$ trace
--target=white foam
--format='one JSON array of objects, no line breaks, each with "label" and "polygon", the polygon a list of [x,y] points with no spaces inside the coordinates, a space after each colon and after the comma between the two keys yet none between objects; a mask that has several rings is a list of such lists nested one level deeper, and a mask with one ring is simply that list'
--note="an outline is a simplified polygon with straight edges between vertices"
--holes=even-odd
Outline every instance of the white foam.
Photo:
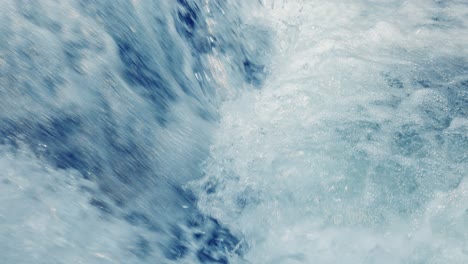
[{"label": "white foam", "polygon": [[91,196],[90,192],[98,192],[96,186],[90,182],[83,180],[81,175],[77,172],[52,169],[36,158],[23,148],[13,153],[5,148],[0,148],[0,165],[3,171],[0,186],[0,220],[2,224],[0,228],[2,255],[2,262],[7,263],[117,263],[122,259],[126,259],[130,263],[138,263],[137,258],[120,249],[133,239],[133,227],[122,221],[109,217],[107,219],[88,203]]},{"label": "white foam", "polygon": [[457,83],[468,77],[467,61],[468,7],[463,1],[357,1],[282,1],[263,3],[271,9],[266,18],[277,31],[275,41],[277,50],[270,76],[262,91],[247,93],[241,98],[224,104],[221,112],[222,120],[205,166],[205,180],[193,184],[200,196],[200,208],[243,234],[250,247],[245,259],[252,263],[467,263],[468,228],[466,210],[466,149],[455,145],[465,146],[468,132],[465,127],[466,117],[453,107],[454,101],[463,99],[450,97],[450,93],[464,91]]}]

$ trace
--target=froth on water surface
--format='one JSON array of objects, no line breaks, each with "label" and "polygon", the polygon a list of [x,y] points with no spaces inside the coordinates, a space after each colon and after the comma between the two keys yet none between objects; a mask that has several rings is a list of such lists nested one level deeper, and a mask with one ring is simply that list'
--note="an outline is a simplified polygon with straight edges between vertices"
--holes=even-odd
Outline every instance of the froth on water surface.
[{"label": "froth on water surface", "polygon": [[280,264],[299,263],[393,263],[468,263],[468,119],[468,4],[461,0],[385,0],[313,1],[297,0],[228,1],[212,0],[110,1],[86,0],[3,0],[0,16],[0,262],[9,264],[50,263],[262,263]]},{"label": "froth on water surface", "polygon": [[221,111],[221,122],[210,150],[210,157],[204,165],[205,179],[192,183],[200,198],[198,203],[202,211],[222,221],[232,230],[242,233],[250,248],[243,258],[254,263],[466,263],[468,259],[468,191],[467,187],[468,159],[467,81],[468,77],[468,4],[463,1],[357,1],[263,1],[270,24],[277,29],[273,41],[276,51],[267,80],[261,91],[247,92],[240,98],[224,104]]}]

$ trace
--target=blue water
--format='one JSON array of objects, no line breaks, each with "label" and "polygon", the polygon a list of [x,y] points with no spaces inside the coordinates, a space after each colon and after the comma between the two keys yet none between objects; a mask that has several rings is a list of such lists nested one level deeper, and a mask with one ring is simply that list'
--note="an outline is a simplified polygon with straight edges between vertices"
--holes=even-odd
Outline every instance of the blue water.
[{"label": "blue water", "polygon": [[64,0],[1,0],[0,23],[0,252],[4,263],[400,263],[468,263],[468,57],[468,4],[464,1],[302,1],[157,0]]}]

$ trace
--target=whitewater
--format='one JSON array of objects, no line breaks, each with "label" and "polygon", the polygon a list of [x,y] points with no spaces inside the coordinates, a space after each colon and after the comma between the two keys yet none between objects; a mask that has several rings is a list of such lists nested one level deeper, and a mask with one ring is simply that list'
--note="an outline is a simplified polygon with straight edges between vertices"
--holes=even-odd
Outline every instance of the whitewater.
[{"label": "whitewater", "polygon": [[271,0],[249,1],[190,0],[62,0],[0,0],[0,264],[130,263],[349,264],[425,264],[468,263],[468,2],[461,0]]}]

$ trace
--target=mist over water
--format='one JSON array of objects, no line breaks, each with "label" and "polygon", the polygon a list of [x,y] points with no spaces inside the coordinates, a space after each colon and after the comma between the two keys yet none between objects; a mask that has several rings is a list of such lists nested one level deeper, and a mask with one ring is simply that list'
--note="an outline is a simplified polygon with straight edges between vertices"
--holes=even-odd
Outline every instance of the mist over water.
[{"label": "mist over water", "polygon": [[120,1],[72,0],[61,1],[1,0],[0,29],[0,248],[3,263],[342,263],[468,263],[468,45],[468,3],[464,1],[362,1],[232,1],[200,0]]}]

